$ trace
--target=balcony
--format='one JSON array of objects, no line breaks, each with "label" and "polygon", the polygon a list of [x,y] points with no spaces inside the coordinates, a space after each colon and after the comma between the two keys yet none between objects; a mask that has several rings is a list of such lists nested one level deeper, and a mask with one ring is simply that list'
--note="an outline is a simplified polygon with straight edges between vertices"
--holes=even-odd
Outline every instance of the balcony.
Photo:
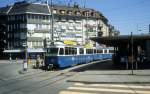
[{"label": "balcony", "polygon": [[39,20],[29,19],[28,18],[27,23],[34,24],[41,24],[42,23],[46,24],[50,24],[50,21],[48,20]]},{"label": "balcony", "polygon": [[43,29],[35,28],[34,31],[34,33],[47,33],[51,30],[47,29]]}]

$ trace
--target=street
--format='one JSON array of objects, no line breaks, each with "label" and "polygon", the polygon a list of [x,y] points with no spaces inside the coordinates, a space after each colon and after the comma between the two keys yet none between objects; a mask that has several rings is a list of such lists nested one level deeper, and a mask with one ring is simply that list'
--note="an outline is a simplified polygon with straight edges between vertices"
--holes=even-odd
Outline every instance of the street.
[{"label": "street", "polygon": [[[150,71],[148,70],[141,70],[135,71],[135,75],[130,75],[130,70],[114,70],[112,63],[103,61],[102,62],[98,61],[99,62],[94,62],[86,64],[76,66],[68,68],[61,70],[46,71],[38,69],[30,69],[24,74],[20,74],[19,71],[22,70],[22,63],[1,63],[0,66],[0,94],[123,94],[121,93],[128,94],[150,94]],[[95,71],[93,66],[95,66],[96,64]]]}]

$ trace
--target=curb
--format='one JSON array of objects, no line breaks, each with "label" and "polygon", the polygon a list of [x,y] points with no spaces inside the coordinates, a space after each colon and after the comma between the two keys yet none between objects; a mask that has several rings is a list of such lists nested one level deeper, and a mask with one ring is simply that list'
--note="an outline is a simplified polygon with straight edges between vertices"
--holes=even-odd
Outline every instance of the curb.
[{"label": "curb", "polygon": [[97,82],[83,81],[77,81],[71,80],[67,80],[67,82],[79,83],[90,84],[150,84],[150,82],[139,82],[135,81],[131,82],[125,81],[127,82]]}]

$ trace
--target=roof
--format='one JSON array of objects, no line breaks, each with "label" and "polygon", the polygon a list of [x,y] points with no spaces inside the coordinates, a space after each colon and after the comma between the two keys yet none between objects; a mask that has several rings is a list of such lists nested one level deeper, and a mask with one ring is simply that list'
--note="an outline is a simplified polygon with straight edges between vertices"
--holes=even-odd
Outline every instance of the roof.
[{"label": "roof", "polygon": [[[69,15],[67,13],[68,11],[72,11],[72,16],[75,16],[76,14],[76,12],[80,12],[82,17],[84,17],[84,15],[85,17],[84,12],[89,12],[89,16],[87,17],[100,18],[104,20],[104,21],[108,21],[103,15],[103,14],[98,11],[95,10],[90,8],[74,7],[72,6],[63,6],[57,5],[53,5],[53,9],[57,11],[56,15],[57,14],[61,14],[60,11],[63,10],[65,11],[64,15]],[[91,15],[94,13],[96,15]]]},{"label": "roof", "polygon": [[[31,3],[23,1],[24,2],[17,2],[14,4],[10,6],[0,8],[0,14],[5,13],[7,13],[11,15],[16,14],[32,13],[46,14],[50,15],[49,10],[49,9],[51,6],[50,4],[48,8],[48,5],[47,4],[33,3]],[[53,5],[53,9],[57,11],[58,12],[54,15],[66,15],[69,16],[68,14],[68,11],[72,11],[72,14],[70,16],[79,16],[79,15],[76,14],[76,12],[80,12],[82,14],[80,15],[82,17],[86,17],[85,14],[85,12],[89,12],[89,16],[88,17],[93,18],[97,18],[101,19],[105,22],[109,21],[104,17],[102,13],[93,9],[89,8],[76,7],[70,6],[69,6]],[[61,10],[63,10],[66,12],[63,14],[61,13]]]},{"label": "roof", "polygon": [[8,6],[0,8],[0,14],[6,14],[10,8],[12,6]]},{"label": "roof", "polygon": [[48,6],[45,4],[40,4],[26,3],[15,3],[9,13],[10,14],[20,14],[29,12],[30,13],[40,13],[49,14]]},{"label": "roof", "polygon": [[[116,46],[125,45],[131,42],[131,35],[122,35],[118,36],[112,36],[98,37],[94,37],[90,39],[101,44],[105,44],[111,46]],[[135,43],[142,43],[146,41],[146,40],[150,40],[150,35],[148,34],[146,35],[134,35],[132,36],[134,44]]]}]

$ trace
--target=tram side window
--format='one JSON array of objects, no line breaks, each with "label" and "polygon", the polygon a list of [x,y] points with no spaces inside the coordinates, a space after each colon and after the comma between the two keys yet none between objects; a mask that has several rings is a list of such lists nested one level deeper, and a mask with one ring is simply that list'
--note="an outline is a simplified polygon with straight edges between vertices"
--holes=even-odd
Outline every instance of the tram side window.
[{"label": "tram side window", "polygon": [[96,49],[94,49],[94,53],[96,53]]},{"label": "tram side window", "polygon": [[82,48],[79,49],[80,54],[84,54],[84,49]]},{"label": "tram side window", "polygon": [[104,53],[107,53],[107,50],[105,48]]},{"label": "tram side window", "polygon": [[114,53],[114,50],[109,50],[109,53]]},{"label": "tram side window", "polygon": [[72,48],[72,54],[76,55],[77,53],[77,48]]},{"label": "tram side window", "polygon": [[97,50],[97,53],[103,53],[103,51],[101,50]]},{"label": "tram side window", "polygon": [[77,54],[77,48],[69,47],[65,47],[65,55],[70,55]]},{"label": "tram side window", "polygon": [[64,55],[64,49],[62,48],[60,48],[59,55]]},{"label": "tram side window", "polygon": [[69,47],[65,47],[65,55],[69,55]]},{"label": "tram side window", "polygon": [[86,49],[86,54],[89,54],[89,49]]},{"label": "tram side window", "polygon": [[93,49],[86,49],[86,53],[89,54],[93,54]]}]

